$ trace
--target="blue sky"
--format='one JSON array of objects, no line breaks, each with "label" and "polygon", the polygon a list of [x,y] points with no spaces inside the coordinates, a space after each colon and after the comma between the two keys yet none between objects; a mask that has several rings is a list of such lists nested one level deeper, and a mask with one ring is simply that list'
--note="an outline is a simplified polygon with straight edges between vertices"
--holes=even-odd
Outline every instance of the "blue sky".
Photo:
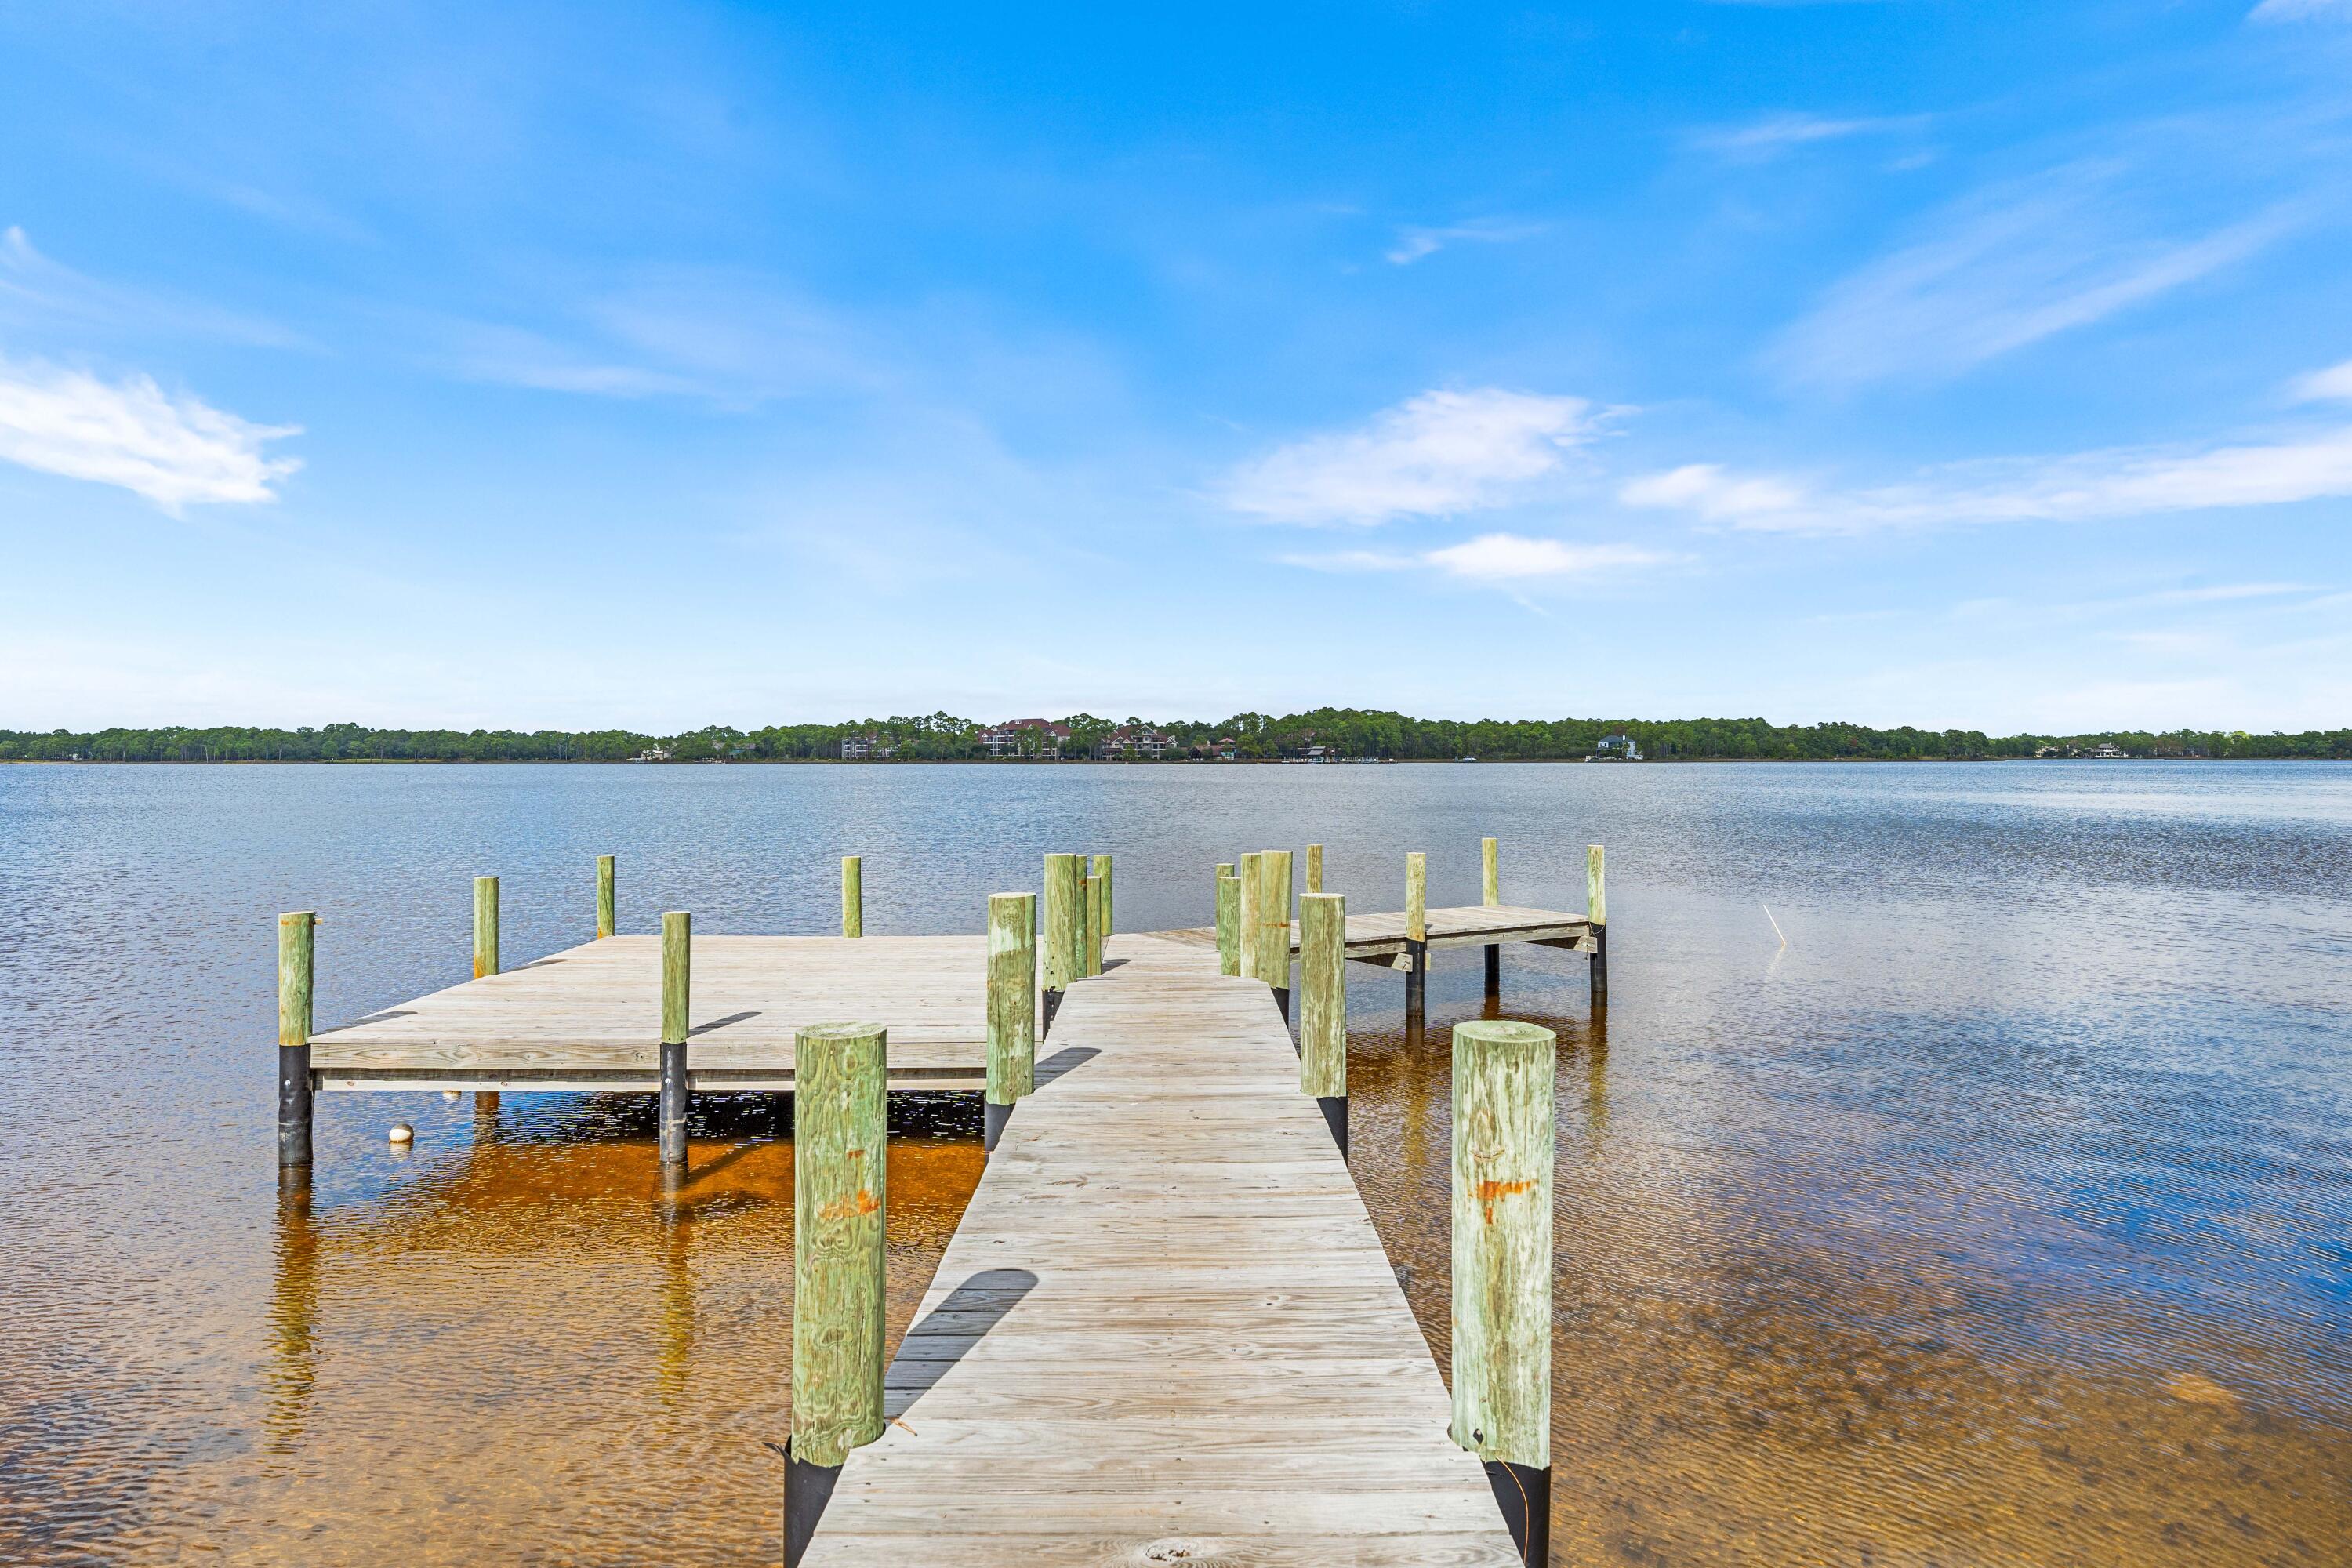
[{"label": "blue sky", "polygon": [[187,721],[671,728],[917,711],[1199,716],[1340,702],[1442,716],[1720,715],[2035,730],[2352,723],[2352,0],[2126,5],[1855,4],[1120,8],[119,5],[92,0],[0,12],[0,728]]}]

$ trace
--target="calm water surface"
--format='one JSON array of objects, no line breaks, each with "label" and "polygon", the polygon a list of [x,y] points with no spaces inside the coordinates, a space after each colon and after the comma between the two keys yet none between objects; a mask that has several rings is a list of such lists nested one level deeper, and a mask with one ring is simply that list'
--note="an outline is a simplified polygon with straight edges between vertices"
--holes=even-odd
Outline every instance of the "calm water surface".
[{"label": "calm water surface", "polygon": [[[1595,1017],[1579,956],[1509,949],[1498,1007],[1465,953],[1433,975],[1429,1036],[1403,1037],[1401,979],[1352,971],[1355,1168],[1435,1352],[1446,1353],[1446,1023],[1498,1010],[1560,1031],[1556,1389],[1559,1562],[1647,1563],[2342,1563],[2352,1521],[2352,767],[2022,763],[2000,766],[1187,768],[0,768],[0,1562],[295,1563],[772,1561],[791,1313],[790,1125],[757,1099],[698,1100],[685,1217],[656,1203],[650,1109],[636,1099],[509,1095],[494,1126],[434,1095],[323,1096],[311,1194],[282,1201],[272,1171],[274,914],[320,910],[319,1016],[339,1021],[466,976],[473,875],[502,875],[509,963],[588,936],[595,853],[619,855],[624,929],[686,907],[703,931],[825,931],[837,917],[835,857],[864,853],[868,932],[976,930],[986,891],[1031,885],[1048,848],[1115,850],[1123,929],[1204,923],[1212,862],[1262,845],[1329,844],[1328,884],[1360,909],[1399,906],[1404,850],[1429,850],[1433,901],[1476,902],[1478,837],[1500,835],[1511,901],[1580,908],[1584,844],[1610,846],[1613,1007]],[[891,1186],[893,1334],[904,1328],[980,1172],[974,1102],[897,1100]],[[387,1148],[392,1120],[416,1125],[414,1152]]]}]

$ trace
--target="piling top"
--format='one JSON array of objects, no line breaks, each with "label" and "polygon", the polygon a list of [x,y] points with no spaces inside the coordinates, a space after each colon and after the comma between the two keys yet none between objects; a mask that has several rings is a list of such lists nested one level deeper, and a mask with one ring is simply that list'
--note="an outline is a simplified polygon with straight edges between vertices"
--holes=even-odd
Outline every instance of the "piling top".
[{"label": "piling top", "polygon": [[858,1021],[841,1021],[803,1026],[797,1030],[798,1039],[803,1043],[862,1041],[885,1033],[886,1026],[878,1022]]},{"label": "piling top", "polygon": [[1464,1022],[1454,1026],[1454,1038],[1456,1049],[1466,1044],[1502,1048],[1535,1048],[1549,1052],[1557,1049],[1557,1037],[1554,1031],[1523,1021],[1498,1019]]}]

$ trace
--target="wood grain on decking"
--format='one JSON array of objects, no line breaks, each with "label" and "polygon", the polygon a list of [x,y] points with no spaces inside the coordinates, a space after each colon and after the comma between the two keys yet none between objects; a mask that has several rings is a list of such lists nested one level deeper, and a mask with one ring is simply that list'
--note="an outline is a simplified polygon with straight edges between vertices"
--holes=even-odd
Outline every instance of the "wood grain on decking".
[{"label": "wood grain on decking", "polygon": [[[696,1089],[792,1088],[794,1034],[806,1025],[855,1019],[880,1021],[888,1028],[892,1087],[978,1089],[984,1083],[986,941],[983,935],[865,938],[698,935],[693,942],[688,1063]],[[604,939],[438,992],[313,1037],[312,1064],[323,1088],[513,1087],[655,1089],[660,1027],[660,938],[630,935]]]},{"label": "wood grain on decking", "polygon": [[1449,1396],[1315,1100],[1300,1092],[1291,1040],[1265,984],[1218,974],[1213,947],[1120,935],[1106,974],[1073,986],[1040,1053],[1041,1087],[1016,1109],[888,1374],[890,1425],[879,1440],[851,1454],[807,1555],[808,1568],[952,1562],[979,1567],[1060,1563],[1514,1563],[1518,1561],[1479,1463],[1448,1439]]}]

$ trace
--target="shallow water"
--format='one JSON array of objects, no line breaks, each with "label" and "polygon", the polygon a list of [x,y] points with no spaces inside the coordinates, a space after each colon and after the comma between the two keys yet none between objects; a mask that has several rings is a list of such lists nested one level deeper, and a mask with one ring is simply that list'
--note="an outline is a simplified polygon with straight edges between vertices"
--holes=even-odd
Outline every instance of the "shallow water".
[{"label": "shallow water", "polygon": [[[2328,1563],[2352,1531],[2352,769],[2330,763],[1280,768],[0,768],[0,1561],[751,1563],[773,1558],[791,1302],[789,1129],[758,1099],[698,1101],[694,1181],[677,1220],[657,1202],[649,1110],[639,1100],[508,1095],[494,1126],[435,1095],[322,1096],[310,1199],[280,1201],[271,1164],[273,915],[320,910],[319,1016],[341,1020],[465,976],[473,874],[501,874],[509,963],[587,936],[596,852],[619,854],[624,929],[691,908],[699,931],[825,931],[836,917],[835,857],[863,853],[869,933],[974,929],[987,890],[1031,884],[1046,848],[1115,850],[1123,930],[1204,922],[1210,863],[1260,844],[1329,844],[1328,884],[1362,909],[1396,906],[1404,849],[1429,849],[1433,901],[1475,902],[1478,836],[1499,834],[1509,900],[1580,908],[1585,842],[1610,845],[1612,1008],[1596,1019],[1576,955],[1508,949],[1499,1005],[1486,1001],[1475,955],[1440,959],[1423,1040],[1402,1037],[1399,980],[1351,970],[1355,1168],[1441,1363],[1445,1350],[1446,1023],[1496,1009],[1560,1031],[1555,1439],[1558,1560],[1648,1563]],[[971,1101],[898,1099],[889,1194],[894,1334],[911,1312],[981,1167]],[[384,1143],[391,1120],[416,1125],[414,1153]]]}]

